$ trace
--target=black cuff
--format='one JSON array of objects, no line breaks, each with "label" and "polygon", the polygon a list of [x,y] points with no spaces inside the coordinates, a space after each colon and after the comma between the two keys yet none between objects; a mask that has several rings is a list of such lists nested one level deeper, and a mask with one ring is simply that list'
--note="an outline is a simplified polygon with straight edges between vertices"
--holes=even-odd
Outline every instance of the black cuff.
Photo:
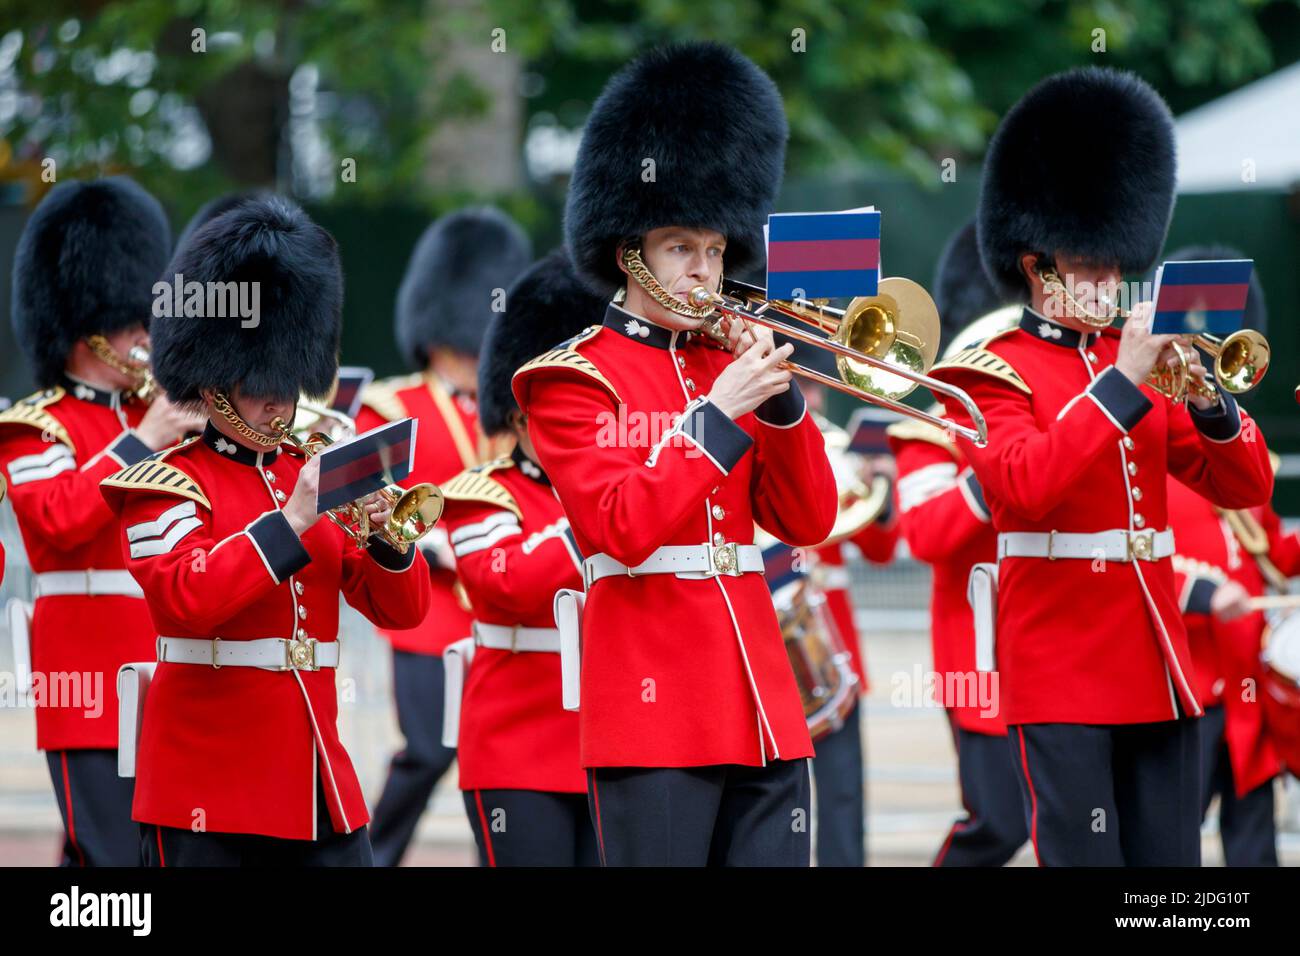
[{"label": "black cuff", "polygon": [[777,427],[789,427],[797,423],[803,416],[806,410],[806,402],[796,381],[792,379],[788,391],[773,396],[758,406],[754,413],[757,419],[764,424]]},{"label": "black cuff", "polygon": [[1228,393],[1219,388],[1220,403],[1203,412],[1190,402],[1187,407],[1193,422],[1203,436],[1217,442],[1227,442],[1236,438],[1241,428],[1240,415],[1236,400]]},{"label": "black cuff", "polygon": [[894,482],[890,480],[890,488],[883,507],[881,511],[874,522],[881,527],[886,528],[890,526],[894,518],[894,503],[895,495]]},{"label": "black cuff", "polygon": [[1211,600],[1218,586],[1214,581],[1208,578],[1195,578],[1189,591],[1186,605],[1183,610],[1185,614],[1209,614],[1211,609]]},{"label": "black cuff", "polygon": [[968,470],[964,478],[965,488],[969,496],[969,501],[980,509],[980,517],[986,521],[991,519],[991,513],[977,477],[973,470]]},{"label": "black cuff", "polygon": [[1088,393],[1092,398],[1121,430],[1127,433],[1139,422],[1152,407],[1151,401],[1125,375],[1112,365],[1089,386]]},{"label": "black cuff", "polygon": [[753,439],[725,413],[710,401],[704,400],[688,410],[679,423],[678,430],[693,440],[723,473],[728,473],[753,444]]},{"label": "black cuff", "polygon": [[414,560],[418,549],[410,545],[403,554],[385,540],[378,535],[372,535],[369,539],[366,549],[373,560],[382,567],[390,571],[399,572],[404,571],[410,567]]},{"label": "black cuff", "polygon": [[128,430],[123,432],[119,437],[108,446],[107,453],[121,463],[123,468],[133,465],[153,455],[154,451],[147,446],[136,434]]},{"label": "black cuff", "polygon": [[248,527],[247,532],[277,584],[281,583],[311,562],[310,555],[282,512],[275,511],[265,514],[256,520]]}]

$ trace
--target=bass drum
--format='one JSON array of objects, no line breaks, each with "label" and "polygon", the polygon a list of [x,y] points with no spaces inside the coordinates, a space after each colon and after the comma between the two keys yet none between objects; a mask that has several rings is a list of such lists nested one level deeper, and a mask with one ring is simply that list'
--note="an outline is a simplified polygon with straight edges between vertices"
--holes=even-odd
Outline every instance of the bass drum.
[{"label": "bass drum", "polygon": [[784,642],[799,690],[810,735],[814,741],[840,728],[857,703],[857,675],[852,671],[850,655],[821,592],[802,579],[785,586],[773,595]]},{"label": "bass drum", "polygon": [[1264,641],[1264,647],[1261,657],[1261,699],[1266,729],[1277,753],[1291,773],[1300,776],[1300,613],[1293,613],[1269,629]]}]

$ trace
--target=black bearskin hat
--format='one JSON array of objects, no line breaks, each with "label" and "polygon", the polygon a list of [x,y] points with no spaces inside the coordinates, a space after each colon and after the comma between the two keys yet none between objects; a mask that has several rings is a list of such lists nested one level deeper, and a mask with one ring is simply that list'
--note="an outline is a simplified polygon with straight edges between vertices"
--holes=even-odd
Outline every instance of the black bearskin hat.
[{"label": "black bearskin hat", "polygon": [[[585,127],[568,192],[564,233],[578,273],[596,291],[609,296],[627,281],[616,263],[614,250],[622,240],[670,225],[714,229],[727,237],[725,264],[728,271],[737,272],[764,255],[763,229],[781,183],[788,130],[780,94],[769,76],[738,51],[717,43],[691,43],[655,49],[630,63],[611,78],[593,107]],[[646,174],[653,159],[653,179]]]},{"label": "black bearskin hat", "polygon": [[456,211],[441,218],[428,227],[415,246],[399,290],[395,318],[395,334],[400,351],[411,368],[424,369],[434,348],[442,345],[467,356],[478,356],[485,330],[496,312],[497,299],[519,276],[532,259],[531,242],[521,227],[510,217],[494,207],[484,206]]},{"label": "black bearskin hat", "polygon": [[52,188],[29,218],[19,239],[13,267],[12,318],[15,334],[37,383],[42,389],[54,385],[63,373],[68,356],[76,341],[91,335],[112,333],[139,323],[149,325],[154,286],[170,254],[170,227],[159,201],[128,177],[114,177],[91,181],[67,181]]},{"label": "black bearskin hat", "polygon": [[245,202],[261,198],[270,198],[270,194],[244,193],[227,193],[210,200],[201,206],[184,227],[176,243],[177,250],[190,240],[196,231],[208,222]]},{"label": "black bearskin hat", "polygon": [[579,280],[565,250],[557,249],[538,261],[516,281],[507,294],[505,311],[494,315],[484,338],[478,373],[478,412],[484,433],[491,435],[508,430],[508,415],[518,407],[512,391],[512,375],[525,363],[603,319],[606,303]]},{"label": "black bearskin hat", "polygon": [[1166,103],[1152,87],[1132,73],[1090,66],[1058,74],[1039,83],[1009,111],[991,140],[985,163],[978,215],[978,243],[986,270],[1000,291],[1023,302],[1029,290],[1018,263],[1022,253],[1062,254],[1098,265],[1117,265],[1123,273],[1140,273],[1149,268],[1163,245],[1173,208],[1176,174],[1173,121]]},{"label": "black bearskin hat", "polygon": [[[1257,269],[1252,269],[1243,318],[1243,327],[1267,334],[1267,305]],[[1184,247],[1165,255],[1163,261],[1231,260],[1252,258],[1236,248],[1218,244],[1208,244]],[[1148,279],[1154,281],[1154,269]]]},{"label": "black bearskin hat", "polygon": [[202,401],[200,390],[210,388],[230,393],[237,384],[246,396],[296,399],[301,392],[313,396],[328,393],[337,371],[343,289],[337,246],[332,236],[289,201],[274,197],[246,202],[212,220],[178,250],[165,276],[181,275],[185,283],[235,283],[243,289],[246,304],[256,283],[258,309],[254,317],[245,318],[226,305],[227,317],[174,315],[155,317],[151,330],[154,374],[172,401],[194,405]]},{"label": "black bearskin hat", "polygon": [[977,319],[1009,303],[1008,297],[999,293],[991,283],[983,267],[977,242],[975,221],[971,221],[950,237],[940,255],[933,282],[933,295],[941,323],[941,346],[945,347],[964,329]]}]

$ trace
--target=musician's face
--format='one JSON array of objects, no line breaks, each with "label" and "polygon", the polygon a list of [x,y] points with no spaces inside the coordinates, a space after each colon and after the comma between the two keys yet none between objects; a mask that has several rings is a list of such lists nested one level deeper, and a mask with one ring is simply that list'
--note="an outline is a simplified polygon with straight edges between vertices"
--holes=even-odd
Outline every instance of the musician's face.
[{"label": "musician's face", "polygon": [[[717,291],[722,277],[726,238],[715,230],[671,226],[651,230],[642,238],[642,258],[653,275],[670,294],[686,303],[691,288],[702,285],[712,291]],[[682,316],[658,304],[634,281],[628,280],[628,305],[631,310],[666,328],[688,330],[699,328],[703,320]]]},{"label": "musician's face", "polygon": [[[1118,286],[1122,278],[1119,268],[1113,265],[1100,265],[1057,253],[1054,257],[1057,273],[1073,296],[1086,310],[1095,314],[1104,314],[1113,309],[1118,300]],[[1064,326],[1082,330],[1095,331],[1081,320],[1074,317],[1057,295],[1045,295],[1042,279],[1032,270],[1036,257],[1027,255],[1022,261],[1031,286],[1033,308]]]},{"label": "musician's face", "polygon": [[[112,350],[122,361],[134,366],[138,363],[129,357],[131,350],[138,346],[147,350],[149,346],[149,336],[143,324],[137,324],[104,336]],[[117,370],[102,362],[98,362],[97,371],[101,373],[100,377],[114,389],[132,389],[140,383],[138,377]]]},{"label": "musician's face", "polygon": [[[294,398],[257,397],[246,395],[238,385],[228,397],[237,414],[253,429],[266,435],[275,435],[278,431],[270,424],[277,418],[292,424],[296,403]],[[219,430],[240,443],[255,450],[265,450],[259,446],[243,439],[231,429],[223,417],[210,411],[210,417]],[[214,396],[212,390],[204,390],[203,395],[210,406]]]}]

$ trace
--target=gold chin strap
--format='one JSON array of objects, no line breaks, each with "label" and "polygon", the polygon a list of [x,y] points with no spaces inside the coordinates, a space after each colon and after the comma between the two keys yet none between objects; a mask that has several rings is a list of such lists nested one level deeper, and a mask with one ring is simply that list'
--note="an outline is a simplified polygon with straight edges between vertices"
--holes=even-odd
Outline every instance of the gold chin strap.
[{"label": "gold chin strap", "polygon": [[1092,328],[1103,329],[1109,327],[1117,318],[1124,317],[1120,309],[1108,315],[1101,315],[1091,312],[1073,296],[1054,268],[1035,269],[1043,281],[1045,294],[1057,293],[1065,305],[1067,314]]},{"label": "gold chin strap", "polygon": [[213,410],[223,417],[241,437],[261,447],[270,448],[278,446],[284,438],[283,434],[268,436],[254,429],[243,420],[235,410],[224,393],[218,392],[213,397],[212,406]]},{"label": "gold chin strap", "polygon": [[139,382],[143,382],[148,370],[137,365],[126,362],[117,354],[103,335],[97,334],[86,337],[85,341],[87,345],[99,360],[114,370],[126,375],[130,376]]},{"label": "gold chin strap", "polygon": [[665,309],[688,318],[703,319],[712,315],[716,308],[711,304],[706,307],[694,306],[671,295],[657,280],[643,261],[639,246],[631,245],[625,247],[622,258],[630,276],[640,285],[653,300]]}]

